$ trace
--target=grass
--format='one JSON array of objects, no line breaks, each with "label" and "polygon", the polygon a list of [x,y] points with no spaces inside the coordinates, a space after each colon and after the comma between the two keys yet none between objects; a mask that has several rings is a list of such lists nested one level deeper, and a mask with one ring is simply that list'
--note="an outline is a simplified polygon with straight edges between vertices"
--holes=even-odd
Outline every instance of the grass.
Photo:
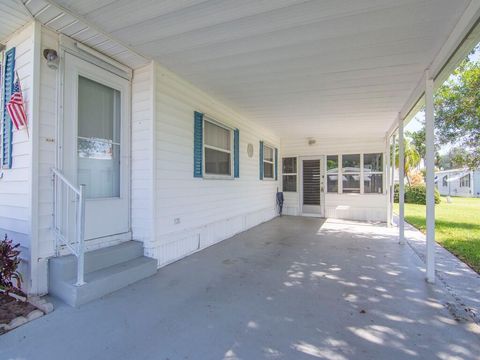
[{"label": "grass", "polygon": [[[476,272],[480,273],[480,198],[470,198],[452,197],[452,203],[447,203],[446,197],[442,197],[442,202],[436,205],[435,211],[436,225],[436,241],[463,261],[473,268]],[[425,205],[409,204],[405,204],[405,220],[425,234]],[[398,213],[398,204],[395,204],[396,213]]]}]

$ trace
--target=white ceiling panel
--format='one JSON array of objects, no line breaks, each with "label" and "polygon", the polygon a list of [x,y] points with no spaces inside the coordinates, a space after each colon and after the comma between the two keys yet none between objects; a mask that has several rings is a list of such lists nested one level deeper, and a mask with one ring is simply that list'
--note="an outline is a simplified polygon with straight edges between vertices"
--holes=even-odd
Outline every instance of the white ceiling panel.
[{"label": "white ceiling panel", "polygon": [[31,17],[22,4],[15,0],[0,0],[0,43],[5,42],[12,34],[30,21],[31,21]]},{"label": "white ceiling panel", "polygon": [[[384,135],[448,37],[471,1],[467,0],[239,0],[170,0],[160,1],[138,0],[54,0],[59,4],[129,48],[146,57],[155,59],[168,68],[253,120],[271,128],[281,136],[380,136]],[[99,48],[114,49],[109,42],[95,43]]]}]

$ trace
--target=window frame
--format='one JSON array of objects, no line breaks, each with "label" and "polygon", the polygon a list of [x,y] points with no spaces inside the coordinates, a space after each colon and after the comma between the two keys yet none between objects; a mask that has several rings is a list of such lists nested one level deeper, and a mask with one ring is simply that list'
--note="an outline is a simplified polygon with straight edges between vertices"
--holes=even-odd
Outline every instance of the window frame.
[{"label": "window frame", "polygon": [[[204,113],[202,121],[202,168],[203,178],[205,179],[234,180],[234,128],[224,124],[220,122],[205,114]],[[230,160],[230,174],[217,174],[207,173],[206,168],[206,148],[229,154]],[[207,122],[217,126],[229,131],[230,141],[230,148],[231,149],[227,150],[210,145],[207,145],[205,140],[206,138],[205,134],[206,128],[205,123]]]},{"label": "window frame", "polygon": [[[341,188],[339,179],[341,178],[341,154],[331,154],[325,156],[325,183],[324,190],[326,187],[326,189],[325,193],[330,194],[341,194],[342,192],[342,188]],[[333,156],[337,157],[337,173],[336,171],[337,179],[337,191],[328,191],[328,179],[329,175],[335,175],[335,173],[328,173],[328,157],[332,157]]]},{"label": "window frame", "polygon": [[[275,181],[275,147],[272,145],[268,143],[264,142],[263,145],[263,157],[262,161],[263,171],[263,179],[261,180],[271,181]],[[272,177],[267,177],[265,174],[265,163],[273,164],[272,165]],[[272,161],[266,160],[265,157],[265,150],[267,147],[272,149]]]},{"label": "window frame", "polygon": [[[370,195],[371,194],[384,194],[385,189],[385,174],[384,176],[385,166],[384,153],[374,152],[371,152],[367,153],[362,153],[361,155],[362,185],[362,190],[363,190],[362,194]],[[365,174],[369,175],[381,175],[382,177],[382,190],[380,193],[376,192],[365,192],[365,175],[364,159],[365,155],[378,155],[376,154],[380,154],[382,158],[381,161],[382,171],[370,171]]]},{"label": "window frame", "polygon": [[[282,157],[282,192],[297,193],[298,193],[298,157],[296,156],[288,156],[286,157]],[[289,173],[284,173],[283,170],[283,161],[286,159],[295,159],[295,173],[287,172]],[[285,190],[284,187],[284,176],[295,176],[295,191]]]},{"label": "window frame", "polygon": [[460,178],[460,187],[463,188],[470,188],[471,184],[470,174],[466,174]]},{"label": "window frame", "polygon": [[[339,179],[341,179],[341,193],[350,195],[351,194],[363,194],[364,186],[363,187],[364,182],[363,169],[363,153],[346,153],[348,154],[343,154],[338,156],[341,158],[341,162],[339,164],[339,170],[340,172]],[[348,171],[344,172],[343,169],[343,156],[346,155],[358,155],[359,157],[360,162],[358,171]],[[354,191],[350,192],[344,192],[343,179],[343,175],[358,175],[359,177],[359,185],[358,192]],[[339,185],[339,190],[340,188],[340,183]]]},{"label": "window frame", "polygon": [[[385,174],[386,170],[385,165],[385,152],[371,152],[365,153],[361,153],[331,153],[325,156],[325,194],[334,194],[354,196],[361,195],[386,195],[385,182]],[[329,156],[336,156],[338,160],[337,179],[337,192],[328,192],[328,175],[333,175],[336,173],[328,173],[327,162]],[[368,155],[371,154],[382,154],[382,171],[378,171],[364,172],[364,155]],[[365,188],[364,183],[366,174],[377,175],[382,175],[382,193],[372,192],[365,192]],[[360,192],[349,192],[345,193],[343,190],[343,174],[350,175],[360,175]],[[343,172],[343,155],[360,155],[360,167],[359,171],[353,171]]]}]

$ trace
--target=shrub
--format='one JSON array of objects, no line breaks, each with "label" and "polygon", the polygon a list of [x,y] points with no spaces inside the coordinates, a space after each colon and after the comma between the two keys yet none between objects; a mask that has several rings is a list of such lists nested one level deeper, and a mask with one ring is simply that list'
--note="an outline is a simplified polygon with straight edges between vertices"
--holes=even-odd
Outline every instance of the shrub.
[{"label": "shrub", "polygon": [[[414,185],[412,186],[405,186],[405,203],[421,204],[426,205],[426,185]],[[394,191],[394,202],[399,202],[399,184],[395,184]],[[441,201],[440,195],[437,189],[435,188],[434,196],[435,198],[435,203],[438,205]]]},{"label": "shrub", "polygon": [[20,244],[13,245],[13,241],[8,239],[6,234],[4,240],[0,241],[0,289],[4,290],[7,294],[11,292],[19,295],[26,296],[21,289],[22,277],[18,269],[21,260],[19,259],[20,252],[19,248]]},{"label": "shrub", "polygon": [[409,175],[410,183],[412,186],[419,185],[425,185],[424,177],[421,171],[415,169],[409,172],[411,173]]}]

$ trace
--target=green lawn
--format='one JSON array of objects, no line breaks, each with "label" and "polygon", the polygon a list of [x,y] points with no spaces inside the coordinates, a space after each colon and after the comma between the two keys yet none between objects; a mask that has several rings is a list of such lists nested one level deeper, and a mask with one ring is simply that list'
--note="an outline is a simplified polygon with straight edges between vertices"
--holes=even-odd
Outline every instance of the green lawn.
[{"label": "green lawn", "polygon": [[[480,198],[468,198],[452,197],[452,203],[447,203],[446,198],[442,197],[442,202],[436,206],[435,214],[436,222],[436,241],[468,264],[475,270],[480,273]],[[405,217],[406,221],[425,233],[425,205],[405,204]],[[398,204],[395,204],[395,210],[398,214]]]}]

